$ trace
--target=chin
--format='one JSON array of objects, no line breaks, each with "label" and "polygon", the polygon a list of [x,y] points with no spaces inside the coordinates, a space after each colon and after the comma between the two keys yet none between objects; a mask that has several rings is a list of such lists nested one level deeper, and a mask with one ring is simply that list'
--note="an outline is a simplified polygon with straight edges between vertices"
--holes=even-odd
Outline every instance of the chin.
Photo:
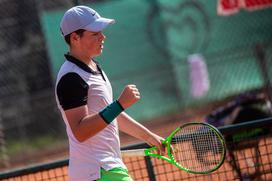
[{"label": "chin", "polygon": [[97,54],[97,56],[101,55],[103,51],[102,48]]},{"label": "chin", "polygon": [[92,57],[97,57],[102,54],[102,51],[95,53],[92,54]]},{"label": "chin", "polygon": [[102,54],[102,50],[101,52],[94,55],[91,57],[97,57],[101,55]]}]

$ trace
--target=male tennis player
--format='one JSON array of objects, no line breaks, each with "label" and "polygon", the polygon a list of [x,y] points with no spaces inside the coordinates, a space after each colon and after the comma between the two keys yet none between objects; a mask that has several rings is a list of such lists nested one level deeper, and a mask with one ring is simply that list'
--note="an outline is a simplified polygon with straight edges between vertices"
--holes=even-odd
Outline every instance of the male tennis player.
[{"label": "male tennis player", "polygon": [[111,85],[105,73],[94,59],[94,57],[99,56],[102,52],[105,36],[101,31],[108,26],[114,23],[114,20],[101,17],[95,10],[85,6],[76,6],[65,12],[60,24],[61,32],[69,46],[69,51],[65,56],[65,61],[59,71],[56,83],[56,99],[64,121],[66,125],[66,129],[69,140],[69,175],[72,181],[91,181],[95,180],[106,181],[130,181],[132,180],[127,171],[126,167],[122,161],[120,151],[120,143],[118,129],[148,143],[157,147],[159,152],[165,151],[161,143],[163,138],[153,133],[125,113],[124,110],[132,105],[140,98],[140,94],[135,85],[127,85],[117,100],[113,101]]}]

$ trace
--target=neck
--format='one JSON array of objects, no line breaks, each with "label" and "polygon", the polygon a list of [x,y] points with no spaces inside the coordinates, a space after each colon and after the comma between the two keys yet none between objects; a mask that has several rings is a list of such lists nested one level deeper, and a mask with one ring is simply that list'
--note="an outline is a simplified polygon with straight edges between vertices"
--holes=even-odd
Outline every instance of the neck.
[{"label": "neck", "polygon": [[77,59],[81,61],[87,65],[92,69],[95,71],[97,70],[96,63],[94,62],[92,57],[81,55],[83,54],[78,54],[78,53],[74,51],[70,51],[69,54]]}]

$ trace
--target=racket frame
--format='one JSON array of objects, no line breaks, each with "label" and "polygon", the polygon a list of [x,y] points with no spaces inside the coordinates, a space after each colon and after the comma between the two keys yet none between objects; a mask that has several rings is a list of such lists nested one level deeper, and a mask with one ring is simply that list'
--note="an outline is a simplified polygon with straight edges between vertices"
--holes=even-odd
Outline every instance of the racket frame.
[{"label": "racket frame", "polygon": [[[145,149],[144,152],[146,156],[149,156],[164,160],[189,173],[198,174],[207,174],[212,172],[220,168],[224,162],[225,157],[226,153],[226,147],[224,138],[217,128],[207,123],[201,122],[192,122],[184,124],[176,129],[161,143],[167,145],[167,153],[169,157],[169,158],[165,156],[154,153],[151,152],[157,149],[155,148],[157,147],[152,147],[148,149]],[[220,141],[223,146],[223,151],[222,149],[223,155],[222,153],[221,158],[219,164],[215,167],[207,171],[194,171],[184,167],[177,162],[175,161],[174,157],[171,153],[171,146],[172,140],[177,132],[186,127],[192,125],[204,125],[210,128],[216,134]]]}]

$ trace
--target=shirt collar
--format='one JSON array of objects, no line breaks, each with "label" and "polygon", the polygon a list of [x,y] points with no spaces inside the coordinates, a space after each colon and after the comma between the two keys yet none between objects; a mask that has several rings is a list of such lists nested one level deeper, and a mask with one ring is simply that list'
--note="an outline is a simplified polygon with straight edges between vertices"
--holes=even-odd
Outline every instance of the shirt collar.
[{"label": "shirt collar", "polygon": [[79,60],[71,55],[69,55],[68,53],[64,55],[67,61],[71,62],[75,64],[80,68],[89,73],[96,74],[101,74],[102,72],[102,70],[98,62],[94,60],[92,60],[96,63],[98,70],[99,71],[95,71],[90,68],[90,67],[83,62]]}]

